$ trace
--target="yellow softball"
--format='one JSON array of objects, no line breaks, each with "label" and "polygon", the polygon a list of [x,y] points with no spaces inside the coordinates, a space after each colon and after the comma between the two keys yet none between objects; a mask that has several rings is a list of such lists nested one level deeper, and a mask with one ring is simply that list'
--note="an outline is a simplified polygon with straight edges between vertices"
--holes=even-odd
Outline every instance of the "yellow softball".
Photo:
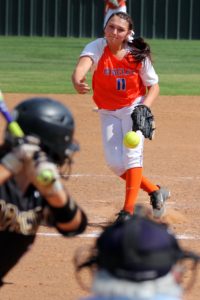
[{"label": "yellow softball", "polygon": [[128,148],[133,148],[137,147],[140,141],[140,138],[138,134],[134,131],[130,131],[126,133],[123,140],[124,146]]},{"label": "yellow softball", "polygon": [[37,180],[43,185],[48,185],[52,183],[54,179],[54,177],[51,171],[49,170],[44,170],[37,176]]}]

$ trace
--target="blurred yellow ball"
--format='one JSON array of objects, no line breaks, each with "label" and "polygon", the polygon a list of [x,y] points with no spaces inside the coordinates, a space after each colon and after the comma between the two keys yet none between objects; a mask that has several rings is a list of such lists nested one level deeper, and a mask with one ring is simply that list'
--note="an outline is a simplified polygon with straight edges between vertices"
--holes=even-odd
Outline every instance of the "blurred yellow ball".
[{"label": "blurred yellow ball", "polygon": [[54,177],[51,171],[52,170],[43,170],[37,177],[38,182],[39,182],[43,185],[48,185],[52,183],[54,181]]},{"label": "blurred yellow ball", "polygon": [[128,148],[133,148],[137,147],[140,141],[140,137],[139,136],[136,132],[132,131],[130,131],[126,133],[123,140],[124,146]]}]

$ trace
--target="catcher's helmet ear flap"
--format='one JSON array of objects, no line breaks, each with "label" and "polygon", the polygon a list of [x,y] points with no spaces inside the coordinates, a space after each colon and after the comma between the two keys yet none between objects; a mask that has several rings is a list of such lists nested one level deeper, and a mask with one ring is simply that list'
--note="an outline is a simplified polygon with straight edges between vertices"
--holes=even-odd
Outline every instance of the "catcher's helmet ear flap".
[{"label": "catcher's helmet ear flap", "polygon": [[75,126],[74,119],[71,113],[68,108],[59,102],[53,99],[47,98],[31,98],[22,102],[14,108],[12,113],[14,118],[19,124],[26,135],[34,135],[39,137],[43,148],[54,161],[56,163],[62,165],[72,152],[79,150],[78,144],[73,141],[73,137]]}]

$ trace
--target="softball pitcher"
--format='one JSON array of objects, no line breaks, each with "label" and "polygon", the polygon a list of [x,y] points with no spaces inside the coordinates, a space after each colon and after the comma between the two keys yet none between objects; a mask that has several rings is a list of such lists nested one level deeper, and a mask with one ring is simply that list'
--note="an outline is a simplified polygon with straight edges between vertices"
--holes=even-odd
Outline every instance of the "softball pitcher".
[{"label": "softball pitcher", "polygon": [[[154,216],[160,218],[164,211],[164,201],[169,198],[170,192],[166,189],[156,185],[143,176],[143,157],[144,137],[152,138],[152,130],[150,130],[149,135],[144,135],[145,130],[137,130],[140,137],[140,144],[134,149],[126,148],[123,144],[123,138],[125,134],[133,129],[133,111],[140,117],[140,112],[145,112],[153,103],[159,94],[158,77],[152,65],[150,47],[142,38],[133,39],[133,23],[131,18],[127,13],[119,12],[112,15],[106,25],[104,32],[105,36],[90,43],[84,48],[72,76],[74,86],[78,93],[84,94],[90,91],[90,88],[86,81],[86,75],[91,68],[93,75],[93,80],[92,84],[94,101],[97,106],[101,122],[102,134],[105,156],[108,165],[112,171],[126,181],[126,191],[124,205],[118,216],[117,221],[125,220],[130,218],[134,211],[134,207],[140,187],[149,194]],[[148,125],[148,118],[143,118],[146,122],[142,122]]]},{"label": "softball pitcher", "polygon": [[[0,285],[3,285],[3,278],[18,262],[34,242],[39,225],[44,224],[55,227],[63,236],[72,236],[83,232],[87,224],[87,219],[85,214],[72,198],[61,180],[58,168],[62,166],[70,167],[74,152],[78,150],[78,144],[74,142],[73,138],[74,128],[74,121],[70,111],[62,104],[52,99],[44,98],[32,98],[24,101],[14,108],[13,114],[14,120],[16,120],[26,135],[22,138],[14,138],[6,127],[4,141],[0,148],[0,241],[1,245],[0,250]],[[52,181],[48,182],[43,182],[39,175],[43,172],[48,170],[52,175]]]}]

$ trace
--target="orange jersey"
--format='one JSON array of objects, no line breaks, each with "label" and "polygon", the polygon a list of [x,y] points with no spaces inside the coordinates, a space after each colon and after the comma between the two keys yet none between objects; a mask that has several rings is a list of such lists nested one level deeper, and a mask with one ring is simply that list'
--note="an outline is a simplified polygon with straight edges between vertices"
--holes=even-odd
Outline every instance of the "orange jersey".
[{"label": "orange jersey", "polygon": [[116,110],[131,105],[137,98],[146,95],[146,87],[158,82],[158,78],[150,62],[140,63],[135,62],[133,57],[130,53],[130,49],[127,49],[127,53],[121,61],[113,55],[108,46],[105,39],[98,39],[86,46],[81,55],[82,56],[90,56],[94,62],[95,70],[93,74],[93,79],[92,83],[93,87],[93,97],[94,101],[99,108],[110,110]]},{"label": "orange jersey", "polygon": [[106,46],[103,54],[98,63],[97,69],[95,71],[93,77],[93,92],[94,90],[93,98],[97,106],[101,108],[112,110],[118,109],[130,105],[137,97],[145,95],[146,89],[142,82],[138,72],[141,67],[141,63],[129,62],[130,53],[125,56],[122,60],[118,60],[111,52],[107,46]]}]

